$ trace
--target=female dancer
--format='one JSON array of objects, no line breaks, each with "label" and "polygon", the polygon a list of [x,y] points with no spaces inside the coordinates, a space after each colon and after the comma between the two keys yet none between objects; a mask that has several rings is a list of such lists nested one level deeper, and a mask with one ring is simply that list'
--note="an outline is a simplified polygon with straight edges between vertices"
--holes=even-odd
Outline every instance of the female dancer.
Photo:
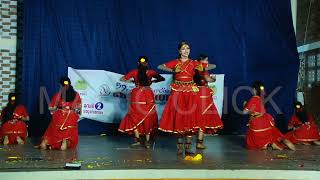
[{"label": "female dancer", "polygon": [[[138,68],[130,72],[124,76],[119,80],[124,81],[131,81],[132,79],[136,86],[131,92],[130,100],[130,104],[129,111],[121,122],[118,130],[121,132],[126,133],[130,135],[134,134],[135,142],[130,146],[132,147],[141,145],[140,135],[146,135],[145,147],[150,149],[150,136],[153,132],[158,126],[158,120],[155,103],[154,94],[150,86],[153,82],[157,82],[164,81],[164,78],[160,75],[156,71],[148,69],[148,61],[147,57],[143,56],[138,58]],[[156,80],[152,80],[153,77]]]},{"label": "female dancer", "polygon": [[292,130],[286,134],[285,137],[295,144],[299,143],[300,144],[309,145],[312,143],[318,145],[320,145],[320,137],[318,128],[312,116],[313,115],[308,114],[304,107],[300,102],[297,102],[293,105],[295,105],[295,113],[291,118],[288,125],[288,130]]},{"label": "female dancer", "polygon": [[60,79],[61,90],[54,95],[49,105],[49,110],[51,111],[52,117],[51,121],[43,137],[42,136],[42,141],[40,145],[41,149],[56,149],[65,150],[69,148],[75,148],[78,143],[78,120],[80,116],[81,112],[81,99],[79,94],[74,90],[70,80],[67,76]]},{"label": "female dancer", "polygon": [[181,42],[178,47],[179,53],[179,58],[158,66],[158,68],[165,71],[174,73],[174,79],[171,85],[171,93],[168,100],[164,110],[162,116],[160,123],[159,129],[165,132],[175,133],[178,137],[177,146],[178,152],[177,150],[178,155],[183,153],[183,144],[184,146],[185,154],[192,154],[191,147],[192,135],[196,133],[198,129],[197,127],[196,120],[200,118],[199,113],[199,108],[197,104],[199,101],[199,94],[198,96],[199,89],[192,79],[195,74],[195,70],[203,71],[203,66],[197,61],[191,60],[189,57],[190,52],[190,48],[189,44],[185,42]]},{"label": "female dancer", "polygon": [[25,122],[29,120],[29,116],[25,106],[21,105],[20,105],[16,102],[18,101],[17,96],[15,93],[10,93],[8,97],[8,101],[9,101],[6,107],[2,110],[0,120],[2,121],[2,125],[0,131],[0,136],[2,137],[4,145],[17,143],[20,144],[24,144],[27,137],[27,126]]},{"label": "female dancer", "polygon": [[276,128],[274,120],[272,116],[266,112],[263,102],[263,98],[265,94],[265,90],[264,86],[260,81],[254,82],[252,87],[253,89],[254,95],[245,106],[244,113],[250,115],[247,132],[246,137],[246,143],[248,149],[266,149],[270,144],[273,149],[282,150],[286,145],[290,150],[295,150],[295,147],[289,140],[285,139],[281,132]]},{"label": "female dancer", "polygon": [[[210,68],[206,68],[206,71],[200,72],[197,69],[194,78],[194,80],[199,88],[199,92],[200,102],[199,101],[200,109],[200,119],[197,120],[197,126],[199,129],[197,143],[196,148],[199,149],[205,149],[203,142],[204,133],[207,134],[213,134],[217,132],[218,130],[223,128],[223,123],[219,115],[216,107],[213,101],[212,97],[214,93],[212,89],[208,87],[208,82],[213,82],[216,80],[214,76],[210,76],[207,70]],[[197,60],[202,63],[205,67],[210,67],[215,68],[215,65],[211,64],[208,64],[208,56],[204,55],[200,55],[201,56]]]}]

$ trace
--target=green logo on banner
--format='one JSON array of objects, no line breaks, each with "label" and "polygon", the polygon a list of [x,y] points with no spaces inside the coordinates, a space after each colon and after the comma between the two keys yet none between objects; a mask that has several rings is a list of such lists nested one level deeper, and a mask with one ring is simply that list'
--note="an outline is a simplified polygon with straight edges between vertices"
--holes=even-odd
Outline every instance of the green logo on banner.
[{"label": "green logo on banner", "polygon": [[78,80],[77,82],[76,80],[75,89],[78,90],[86,90],[88,85],[87,84],[84,80]]}]

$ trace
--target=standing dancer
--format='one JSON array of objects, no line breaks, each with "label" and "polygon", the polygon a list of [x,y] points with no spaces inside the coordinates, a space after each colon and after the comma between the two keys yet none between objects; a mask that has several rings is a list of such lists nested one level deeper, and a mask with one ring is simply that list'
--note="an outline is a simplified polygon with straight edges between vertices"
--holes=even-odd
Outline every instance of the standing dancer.
[{"label": "standing dancer", "polygon": [[8,102],[7,106],[3,109],[1,113],[0,120],[2,121],[2,125],[0,131],[0,136],[2,137],[4,145],[17,143],[20,144],[24,144],[27,137],[27,126],[25,122],[29,120],[29,116],[26,109],[24,105],[20,105],[16,102],[18,101],[17,96],[15,93],[10,93],[8,96]]},{"label": "standing dancer", "polygon": [[[208,82],[213,82],[216,80],[214,76],[210,76],[208,72],[208,71],[199,72],[197,69],[195,74],[194,79],[195,82],[199,88],[199,92],[200,102],[199,101],[200,109],[200,118],[196,121],[199,129],[197,143],[196,148],[199,149],[205,149],[205,145],[203,143],[204,133],[207,134],[213,134],[217,132],[218,130],[223,128],[223,123],[218,113],[217,109],[215,105],[212,97],[214,93],[212,89],[208,87]],[[208,64],[208,56],[204,55],[200,55],[199,59],[197,60],[205,66],[206,67],[210,67],[205,70],[216,68],[214,67],[216,66],[212,64]]]},{"label": "standing dancer", "polygon": [[266,149],[270,144],[273,149],[282,150],[286,145],[290,150],[295,150],[295,146],[288,140],[284,138],[283,134],[275,127],[275,123],[273,117],[267,113],[264,106],[263,99],[265,94],[265,90],[264,86],[261,82],[257,81],[253,83],[252,89],[253,87],[254,96],[250,99],[248,103],[245,102],[244,114],[248,114],[250,115],[247,132],[246,137],[246,143],[248,149]]},{"label": "standing dancer", "polygon": [[309,145],[312,143],[316,145],[320,145],[320,136],[318,128],[312,116],[313,115],[308,114],[304,107],[300,102],[297,102],[293,105],[295,105],[295,113],[291,118],[288,125],[288,130],[292,130],[286,134],[285,137],[295,144],[299,143],[300,144]]},{"label": "standing dancer", "polygon": [[179,53],[179,58],[158,66],[158,68],[165,71],[174,73],[174,77],[173,81],[171,85],[171,93],[162,115],[159,128],[162,131],[176,134],[178,138],[177,145],[178,154],[183,154],[183,144],[184,146],[185,154],[192,154],[191,148],[192,136],[196,133],[197,129],[197,125],[195,121],[199,118],[199,108],[197,103],[199,102],[199,97],[198,95],[199,89],[195,83],[194,84],[193,78],[196,69],[201,72],[203,71],[203,67],[199,62],[189,59],[190,49],[189,44],[185,42],[181,42],[178,47]]},{"label": "standing dancer", "polygon": [[51,121],[42,139],[40,146],[41,149],[56,149],[65,150],[69,148],[75,148],[78,143],[78,120],[80,116],[81,112],[81,99],[79,94],[74,90],[70,80],[67,76],[60,79],[61,90],[54,95],[49,105],[49,110],[51,111],[52,117]]},{"label": "standing dancer", "polygon": [[[134,134],[135,140],[131,147],[139,146],[141,144],[140,135],[146,135],[145,147],[150,149],[150,136],[153,132],[158,126],[158,120],[155,103],[154,94],[150,86],[153,82],[157,82],[164,81],[164,78],[160,75],[156,71],[148,69],[148,61],[147,57],[143,56],[138,59],[138,68],[130,72],[124,76],[119,80],[124,81],[131,81],[132,78],[136,86],[131,92],[130,100],[130,104],[129,111],[121,122],[118,130],[121,132],[126,133],[130,135]],[[152,80],[153,77],[156,80]]]}]

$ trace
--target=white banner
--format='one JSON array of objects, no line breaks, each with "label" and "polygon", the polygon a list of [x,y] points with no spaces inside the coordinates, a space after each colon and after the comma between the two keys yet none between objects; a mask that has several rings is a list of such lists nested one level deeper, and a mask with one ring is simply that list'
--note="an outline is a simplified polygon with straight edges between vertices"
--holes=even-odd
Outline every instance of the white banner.
[{"label": "white banner", "polygon": [[[75,89],[80,95],[82,99],[82,113],[81,118],[86,118],[102,122],[111,123],[119,123],[128,111],[129,101],[129,97],[131,90],[136,86],[132,83],[125,83],[118,80],[124,75],[116,73],[102,70],[79,70],[68,67],[68,77],[70,78],[71,82]],[[157,83],[153,83],[150,87],[154,90],[156,104],[159,120],[170,93],[170,84],[172,80],[172,74],[161,74],[165,79],[165,81]],[[213,98],[221,117],[223,101],[224,74],[217,74],[217,81],[208,85],[215,91]]]}]

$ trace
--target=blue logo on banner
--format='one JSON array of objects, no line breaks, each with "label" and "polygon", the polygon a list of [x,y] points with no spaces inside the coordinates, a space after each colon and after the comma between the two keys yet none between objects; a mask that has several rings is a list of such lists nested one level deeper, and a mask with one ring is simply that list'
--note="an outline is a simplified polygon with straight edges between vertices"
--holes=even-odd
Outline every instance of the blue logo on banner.
[{"label": "blue logo on banner", "polygon": [[95,104],[95,108],[98,110],[102,110],[103,108],[103,103],[102,102],[98,102]]}]

